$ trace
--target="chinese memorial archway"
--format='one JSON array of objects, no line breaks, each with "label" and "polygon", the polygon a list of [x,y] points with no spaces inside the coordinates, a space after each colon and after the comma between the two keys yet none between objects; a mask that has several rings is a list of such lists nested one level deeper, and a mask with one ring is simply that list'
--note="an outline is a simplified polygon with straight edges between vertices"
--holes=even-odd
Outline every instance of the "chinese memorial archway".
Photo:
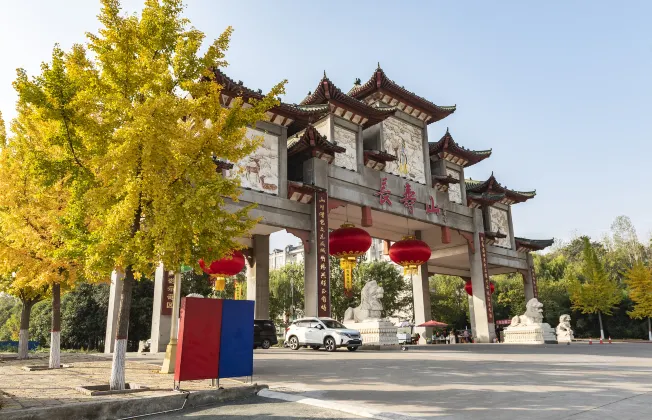
[{"label": "chinese memorial archway", "polygon": [[401,241],[396,242],[389,248],[389,258],[395,263],[404,267],[404,274],[407,275],[416,274],[418,267],[425,263],[430,259],[431,253],[430,247],[424,242],[415,238],[413,235],[404,236]]},{"label": "chinese memorial archway", "polygon": [[245,256],[238,250],[234,250],[229,255],[214,261],[207,267],[203,259],[199,259],[199,264],[203,271],[213,279],[214,283],[214,287],[216,291],[222,291],[225,289],[226,281],[226,277],[234,276],[241,272],[245,265]]},{"label": "chinese memorial archway", "polygon": [[340,227],[329,234],[329,254],[340,259],[340,265],[344,274],[344,288],[348,294],[352,289],[352,271],[357,262],[357,258],[367,252],[371,245],[372,239],[370,235],[364,230],[349,223],[343,223]]},{"label": "chinese memorial archway", "polygon": [[[473,293],[472,283],[470,279],[466,281],[464,288],[466,292],[468,295],[472,295]],[[490,290],[491,294],[494,294],[495,290],[495,286],[493,282],[490,282]]]}]

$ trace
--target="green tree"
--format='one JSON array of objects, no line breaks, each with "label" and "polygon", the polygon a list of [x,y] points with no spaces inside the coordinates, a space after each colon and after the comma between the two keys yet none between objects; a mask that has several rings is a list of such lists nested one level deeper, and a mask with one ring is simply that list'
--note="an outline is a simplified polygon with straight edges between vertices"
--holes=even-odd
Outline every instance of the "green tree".
[{"label": "green tree", "polygon": [[648,318],[648,337],[651,342],[652,340],[652,271],[639,260],[627,271],[625,275],[630,297],[634,303],[634,309],[627,313],[633,318],[639,319]]},{"label": "green tree", "polygon": [[[189,26],[189,21],[182,16],[183,6],[180,0],[147,0],[141,14],[122,15],[119,0],[103,0],[99,18],[101,28],[97,34],[89,34],[86,47],[78,45],[62,56],[60,78],[51,80],[59,94],[54,101],[63,105],[52,110],[68,116],[53,128],[59,135],[38,139],[35,149],[42,153],[44,165],[64,168],[54,174],[69,179],[68,190],[76,205],[66,208],[65,221],[83,217],[88,231],[76,231],[65,243],[78,243],[84,252],[85,272],[88,279],[106,279],[115,267],[122,267],[125,273],[118,318],[116,347],[110,383],[111,389],[124,389],[124,363],[133,290],[135,280],[152,274],[159,261],[171,267],[194,262],[200,258],[215,259],[240,246],[235,238],[245,235],[257,222],[248,217],[249,206],[230,214],[224,208],[225,197],[237,200],[239,180],[225,178],[215,170],[214,159],[238,161],[255,151],[262,139],[246,137],[246,127],[266,118],[266,111],[279,103],[277,97],[284,92],[284,83],[279,84],[260,100],[233,100],[228,108],[222,107],[220,88],[214,81],[214,70],[227,64],[224,58],[232,30],[228,29],[200,54],[204,33]],[[15,85],[26,101],[43,102],[42,91],[47,88],[39,79],[29,80],[23,71]]]},{"label": "green tree", "polygon": [[463,329],[469,325],[469,315],[468,296],[464,288],[465,282],[462,278],[454,276],[442,275],[435,275],[430,277],[429,282],[431,305],[431,312],[433,319],[447,323],[450,328]]},{"label": "green tree", "polygon": [[293,264],[288,264],[279,269],[270,272],[270,294],[269,299],[270,319],[274,320],[283,319],[283,322],[293,319],[297,316],[296,310],[304,308],[304,264],[295,263]]},{"label": "green tree", "polygon": [[609,315],[612,314],[614,307],[622,301],[622,293],[616,281],[609,279],[603,265],[589,241],[588,238],[584,238],[583,260],[579,272],[573,274],[569,287],[570,297],[573,307],[585,314],[593,314],[597,313],[600,325],[600,329],[601,339],[604,339],[604,330],[602,320],[602,313]]},{"label": "green tree", "polygon": [[347,294],[344,288],[343,273],[339,265],[339,260],[331,256],[330,263],[331,313],[333,318],[343,320],[346,308],[359,306],[362,288],[368,281],[375,280],[382,287],[384,292],[381,301],[383,305],[382,317],[390,316],[410,305],[412,301],[412,294],[411,283],[403,277],[399,268],[387,261],[361,262],[357,264],[353,271],[353,286],[351,293]]}]

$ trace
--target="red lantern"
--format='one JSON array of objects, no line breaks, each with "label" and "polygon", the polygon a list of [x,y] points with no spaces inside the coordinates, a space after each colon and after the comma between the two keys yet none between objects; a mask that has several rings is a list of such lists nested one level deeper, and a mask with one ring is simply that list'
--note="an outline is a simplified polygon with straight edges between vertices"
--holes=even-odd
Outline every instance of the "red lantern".
[{"label": "red lantern", "polygon": [[352,224],[348,223],[344,223],[340,227],[329,234],[329,254],[340,259],[340,266],[344,273],[344,287],[348,293],[352,288],[352,270],[355,266],[357,262],[357,258],[367,252],[371,245],[372,239],[370,235],[364,230],[356,227]]},{"label": "red lantern", "polygon": [[[465,290],[468,295],[472,295],[472,284],[471,280],[468,280],[465,284],[464,288]],[[495,286],[492,281],[491,283],[490,281],[490,290],[491,294],[494,294],[495,290]]]},{"label": "red lantern", "polygon": [[404,236],[401,241],[396,242],[389,248],[389,258],[395,263],[404,267],[404,275],[416,273],[418,267],[427,262],[431,256],[431,252],[430,248],[425,242],[418,240],[412,235]]},{"label": "red lantern", "polygon": [[203,271],[211,277],[214,281],[214,288],[218,291],[223,291],[225,287],[226,281],[225,277],[236,275],[241,272],[245,265],[245,259],[243,254],[239,250],[234,250],[227,256],[212,262],[208,268],[203,259],[199,259],[199,264]]}]

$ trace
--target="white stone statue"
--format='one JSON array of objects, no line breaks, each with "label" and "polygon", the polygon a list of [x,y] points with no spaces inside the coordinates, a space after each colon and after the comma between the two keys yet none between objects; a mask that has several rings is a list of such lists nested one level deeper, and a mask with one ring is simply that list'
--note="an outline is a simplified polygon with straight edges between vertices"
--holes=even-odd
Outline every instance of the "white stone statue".
[{"label": "white stone statue", "polygon": [[511,325],[504,330],[504,342],[516,344],[548,344],[557,343],[555,332],[549,324],[543,322],[543,304],[535,298],[531,298],[526,305],[526,312],[522,315],[513,317]]},{"label": "white stone statue", "polygon": [[191,293],[186,296],[186,297],[190,297],[193,298],[191,297],[200,298],[204,298],[204,296],[200,294],[196,293]]},{"label": "white stone statue", "polygon": [[373,280],[366,283],[362,290],[361,297],[361,304],[355,308],[349,307],[346,311],[344,317],[345,322],[349,321],[360,322],[371,320],[380,320],[383,307],[380,300],[384,294],[383,288],[379,286],[375,280]]},{"label": "white stone statue", "polygon": [[344,316],[344,324],[349,328],[357,330],[361,333],[361,337],[363,342],[363,348],[371,350],[376,349],[398,347],[397,328],[389,321],[381,318],[382,311],[383,307],[381,301],[384,292],[382,287],[380,287],[376,281],[369,281],[364,286],[361,293],[361,304],[357,307],[347,309]]},{"label": "white stone statue", "polygon": [[537,298],[533,298],[527,302],[526,307],[526,311],[524,315],[518,316],[513,317],[510,326],[523,325],[528,325],[541,324],[543,321],[543,304],[536,299]]},{"label": "white stone statue", "polygon": [[558,325],[556,328],[557,339],[559,343],[568,343],[572,342],[573,338],[574,338],[570,323],[571,318],[569,314],[564,314],[560,316]]}]

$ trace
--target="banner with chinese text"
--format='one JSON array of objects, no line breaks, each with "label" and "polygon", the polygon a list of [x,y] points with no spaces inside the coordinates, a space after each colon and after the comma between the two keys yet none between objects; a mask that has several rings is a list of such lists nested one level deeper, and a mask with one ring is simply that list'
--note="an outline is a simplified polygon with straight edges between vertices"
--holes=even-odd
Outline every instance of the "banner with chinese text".
[{"label": "banner with chinese text", "polygon": [[329,239],[328,218],[328,196],[326,192],[318,192],[315,198],[316,212],[315,210],[317,232],[316,233],[317,250],[318,300],[318,317],[330,317],[331,313],[330,298],[330,280],[328,243]]}]

